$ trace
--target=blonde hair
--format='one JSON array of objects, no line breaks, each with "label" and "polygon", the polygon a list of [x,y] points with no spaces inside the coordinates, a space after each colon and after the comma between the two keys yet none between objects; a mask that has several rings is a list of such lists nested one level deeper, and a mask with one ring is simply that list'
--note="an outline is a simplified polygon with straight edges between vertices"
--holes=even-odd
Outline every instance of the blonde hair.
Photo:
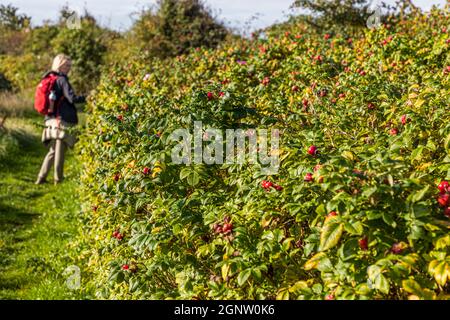
[{"label": "blonde hair", "polygon": [[70,57],[64,54],[58,54],[53,60],[52,67],[52,71],[59,72],[60,72],[60,68],[66,64],[66,63],[71,62],[71,61]]}]

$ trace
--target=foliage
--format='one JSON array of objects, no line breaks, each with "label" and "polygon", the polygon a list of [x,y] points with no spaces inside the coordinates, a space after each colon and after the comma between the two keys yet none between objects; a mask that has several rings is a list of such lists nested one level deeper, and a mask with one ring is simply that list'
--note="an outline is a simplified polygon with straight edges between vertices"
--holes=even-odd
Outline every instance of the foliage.
[{"label": "foliage", "polygon": [[0,92],[5,91],[10,91],[12,88],[11,83],[1,72],[0,75]]},{"label": "foliage", "polygon": [[10,4],[6,5],[0,4],[0,28],[3,29],[16,30],[20,30],[29,26],[30,24],[31,18],[24,14],[19,14],[17,13],[19,9],[15,7]]},{"label": "foliage", "polygon": [[[448,10],[434,10],[429,14],[417,13],[405,20],[393,19],[379,29],[367,30],[352,40],[341,35],[318,37],[303,24],[293,24],[287,32],[271,31],[266,38],[236,41],[218,50],[199,49],[166,61],[120,63],[104,77],[90,106],[92,114],[88,119],[88,129],[82,140],[84,169],[84,245],[93,249],[88,254],[98,297],[114,299],[172,298],[197,299],[449,299],[450,245],[448,237],[449,222],[437,200],[439,192],[436,187],[441,180],[450,179],[449,55]],[[201,120],[206,128],[279,128],[281,137],[280,150],[281,167],[277,175],[261,175],[261,165],[237,164],[184,166],[172,163],[170,134],[177,128],[192,129],[194,120]],[[262,180],[269,180],[282,188],[261,188]],[[317,146],[319,153],[307,154],[311,145]],[[223,232],[226,223],[232,223],[231,231]]]},{"label": "foliage", "polygon": [[[338,32],[346,32],[351,33],[366,27],[367,21],[374,13],[374,1],[365,0],[296,0],[292,6],[307,10],[313,15],[307,17],[308,24],[322,31],[328,31],[335,30]],[[393,6],[380,1],[379,8],[385,12],[380,12],[380,22],[384,20],[399,8],[402,13],[418,9],[408,0],[400,0]]]},{"label": "foliage", "polygon": [[[51,44],[54,53],[64,53],[71,57],[73,64],[73,69],[71,78],[71,82],[78,91],[86,94],[96,86],[97,82],[100,77],[101,69],[107,49],[107,45],[110,38],[114,36],[113,33],[99,27],[94,19],[87,13],[80,18],[80,28],[69,28],[65,27],[61,28],[57,35],[52,39]],[[63,9],[61,16],[67,15],[67,9]],[[64,21],[63,17],[60,23],[64,26]]]},{"label": "foliage", "polygon": [[171,57],[188,52],[192,48],[204,46],[210,48],[215,47],[223,41],[227,35],[227,30],[223,25],[217,22],[210,9],[200,0],[188,0],[184,1],[168,0],[159,0],[156,8],[144,10],[134,25],[131,33],[131,37],[136,39],[140,48],[147,50],[149,58],[156,57],[162,58]]}]

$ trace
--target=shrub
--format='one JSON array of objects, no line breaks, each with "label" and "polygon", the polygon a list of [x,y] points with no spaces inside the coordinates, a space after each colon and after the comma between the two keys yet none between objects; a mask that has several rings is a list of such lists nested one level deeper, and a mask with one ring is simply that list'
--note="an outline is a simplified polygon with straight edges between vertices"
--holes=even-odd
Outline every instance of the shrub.
[{"label": "shrub", "polygon": [[[448,282],[450,246],[447,211],[442,205],[448,192],[436,188],[440,181],[450,179],[450,120],[448,111],[449,61],[448,11],[433,10],[430,14],[417,14],[400,23],[396,18],[380,29],[366,30],[358,38],[350,39],[339,36],[320,38],[307,32],[304,25],[292,25],[289,32],[268,32],[267,39],[241,40],[218,50],[200,49],[167,61],[137,62],[118,66],[105,75],[90,106],[87,131],[82,140],[84,216],[87,222],[83,231],[85,246],[93,248],[84,253],[93,274],[98,297],[116,299],[180,298],[193,299],[449,299]],[[192,129],[194,120],[201,120],[207,128],[279,128],[281,137],[280,150],[281,167],[278,173],[269,176],[260,172],[260,166],[251,164],[197,165],[187,167],[171,162],[172,142],[167,138],[177,128]]]},{"label": "shrub", "polygon": [[1,73],[0,74],[0,92],[4,91],[8,91],[12,90],[11,82]]},{"label": "shrub", "polygon": [[69,29],[63,25],[55,38],[50,42],[55,53],[63,53],[69,55],[73,61],[73,69],[71,79],[72,83],[79,93],[87,93],[95,87],[99,78],[107,49],[107,45],[108,35],[107,31],[99,27],[91,16],[86,13],[81,19],[81,28]]},{"label": "shrub", "polygon": [[136,37],[140,48],[147,50],[149,57],[171,57],[188,52],[192,48],[204,46],[210,48],[214,48],[224,40],[228,33],[225,27],[216,20],[212,13],[201,0],[188,0],[184,1],[168,0],[159,0],[156,9],[152,9],[144,10],[134,25],[131,33],[131,37]]}]

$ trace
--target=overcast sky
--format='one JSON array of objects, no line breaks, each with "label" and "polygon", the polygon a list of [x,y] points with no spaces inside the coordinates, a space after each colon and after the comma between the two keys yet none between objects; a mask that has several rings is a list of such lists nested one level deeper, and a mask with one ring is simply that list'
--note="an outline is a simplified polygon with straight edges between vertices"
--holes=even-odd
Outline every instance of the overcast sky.
[{"label": "overcast sky", "polygon": [[[130,26],[132,21],[131,14],[150,4],[154,4],[157,0],[92,0],[88,1],[84,0],[54,0],[50,1],[34,0],[1,0],[1,4],[10,3],[19,8],[21,13],[25,13],[32,17],[32,21],[34,25],[40,24],[45,20],[55,20],[58,15],[58,11],[64,4],[68,4],[72,8],[82,12],[84,7],[98,19],[101,24],[119,30],[123,30]],[[218,15],[220,19],[226,22],[230,26],[247,30],[265,27],[277,22],[285,20],[290,6],[295,0],[204,0]],[[446,0],[413,0],[413,3],[427,10],[434,4],[438,4],[444,6]],[[246,25],[256,14],[258,19],[251,22],[250,26]],[[388,0],[387,3],[394,3],[394,0]]]}]

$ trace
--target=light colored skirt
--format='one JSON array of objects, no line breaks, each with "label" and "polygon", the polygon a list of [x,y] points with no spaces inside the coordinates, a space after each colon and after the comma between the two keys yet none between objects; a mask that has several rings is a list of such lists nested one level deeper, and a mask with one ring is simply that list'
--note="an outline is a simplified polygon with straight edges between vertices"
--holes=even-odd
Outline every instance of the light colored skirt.
[{"label": "light colored skirt", "polygon": [[62,120],[57,121],[56,117],[45,121],[45,127],[42,134],[42,142],[47,148],[52,140],[63,140],[68,147],[73,148],[76,142],[76,138],[65,130],[71,127],[74,126]]}]

